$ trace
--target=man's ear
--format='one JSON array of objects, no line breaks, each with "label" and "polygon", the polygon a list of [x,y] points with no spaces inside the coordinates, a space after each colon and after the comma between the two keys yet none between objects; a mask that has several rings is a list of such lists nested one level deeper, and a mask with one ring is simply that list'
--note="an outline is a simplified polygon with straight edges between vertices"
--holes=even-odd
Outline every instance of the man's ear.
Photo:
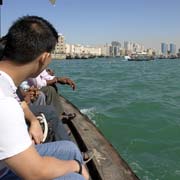
[{"label": "man's ear", "polygon": [[47,52],[42,53],[39,57],[39,61],[41,65],[47,64],[47,59],[49,59],[51,54]]}]

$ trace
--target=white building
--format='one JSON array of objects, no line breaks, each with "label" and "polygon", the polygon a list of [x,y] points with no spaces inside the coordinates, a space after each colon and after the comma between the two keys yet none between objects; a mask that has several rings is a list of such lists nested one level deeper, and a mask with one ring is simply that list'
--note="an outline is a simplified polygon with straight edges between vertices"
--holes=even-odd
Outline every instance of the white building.
[{"label": "white building", "polygon": [[84,53],[90,55],[97,56],[101,56],[101,48],[99,47],[88,46],[84,46]]},{"label": "white building", "polygon": [[62,34],[58,34],[58,41],[55,47],[55,49],[52,53],[52,58],[55,59],[65,59],[66,57],[66,51],[65,42],[65,38]]},{"label": "white building", "polygon": [[85,46],[78,44],[66,44],[66,53],[67,55],[76,56],[76,55],[79,56],[87,55],[100,56],[101,54],[101,48],[99,47]]},{"label": "white building", "polygon": [[112,46],[106,43],[105,45],[101,46],[101,55],[104,56],[110,56],[110,46]]},{"label": "white building", "polygon": [[55,47],[54,54],[65,54],[65,48],[66,50],[65,43],[65,38],[62,34],[58,34],[58,41]]}]

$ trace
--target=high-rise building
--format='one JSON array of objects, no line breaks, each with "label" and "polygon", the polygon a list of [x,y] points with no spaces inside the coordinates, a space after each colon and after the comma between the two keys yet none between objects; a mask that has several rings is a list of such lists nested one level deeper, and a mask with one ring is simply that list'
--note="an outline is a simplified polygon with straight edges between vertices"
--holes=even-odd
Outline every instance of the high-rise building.
[{"label": "high-rise building", "polygon": [[121,47],[121,43],[117,41],[112,41],[111,44],[112,46],[116,46]]},{"label": "high-rise building", "polygon": [[176,45],[171,43],[170,46],[170,55],[176,55]]},{"label": "high-rise building", "polygon": [[111,56],[118,57],[116,56],[120,56],[120,51],[121,43],[117,41],[112,41],[111,46]]},{"label": "high-rise building", "polygon": [[162,55],[167,56],[168,50],[168,45],[165,43],[161,43],[161,51]]},{"label": "high-rise building", "polygon": [[124,41],[124,49],[128,51],[132,51],[130,52],[134,51],[134,47],[135,43],[127,41]]},{"label": "high-rise building", "polygon": [[130,42],[126,41],[124,41],[124,49],[126,50],[130,50]]}]

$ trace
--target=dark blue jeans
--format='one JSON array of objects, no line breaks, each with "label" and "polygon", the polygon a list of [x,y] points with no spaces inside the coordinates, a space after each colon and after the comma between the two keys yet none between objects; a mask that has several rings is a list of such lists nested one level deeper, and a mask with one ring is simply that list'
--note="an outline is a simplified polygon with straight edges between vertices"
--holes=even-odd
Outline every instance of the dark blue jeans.
[{"label": "dark blue jeans", "polygon": [[70,139],[66,130],[62,122],[59,118],[57,113],[53,106],[49,105],[45,106],[39,106],[41,105],[37,106],[32,104],[32,105],[28,106],[35,115],[39,115],[39,113],[43,113],[45,116],[47,120],[47,121],[51,123],[52,129],[54,131],[55,135],[55,139],[56,141],[61,140],[70,140]]}]

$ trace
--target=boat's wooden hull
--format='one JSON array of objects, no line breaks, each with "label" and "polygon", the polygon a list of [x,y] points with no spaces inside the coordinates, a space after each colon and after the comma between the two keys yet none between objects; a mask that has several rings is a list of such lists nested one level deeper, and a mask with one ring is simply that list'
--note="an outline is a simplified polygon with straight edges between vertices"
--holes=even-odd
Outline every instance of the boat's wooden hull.
[{"label": "boat's wooden hull", "polygon": [[76,113],[76,118],[71,121],[68,122],[67,125],[70,129],[73,137],[72,136],[73,139],[78,145],[81,151],[85,151],[90,149],[95,151],[95,155],[93,159],[89,162],[87,164],[88,169],[92,180],[136,180],[140,179],[136,176],[128,165],[117,152],[114,148],[103,135],[96,127],[88,117],[80,112],[77,107],[76,107],[67,100],[64,98],[60,96],[65,111],[69,112],[73,113],[72,112]]}]

